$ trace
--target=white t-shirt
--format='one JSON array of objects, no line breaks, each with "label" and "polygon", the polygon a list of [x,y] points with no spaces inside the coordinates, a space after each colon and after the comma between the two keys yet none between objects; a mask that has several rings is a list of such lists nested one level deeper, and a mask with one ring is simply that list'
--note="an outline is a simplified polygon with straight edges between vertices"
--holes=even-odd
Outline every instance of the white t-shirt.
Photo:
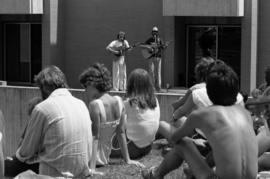
[{"label": "white t-shirt", "polygon": [[[213,104],[211,100],[209,98],[207,94],[206,86],[201,88],[193,90],[192,93],[193,101],[197,108],[207,107]],[[237,100],[235,104],[239,104],[243,106],[244,106],[243,97],[240,93],[238,93],[237,98]]]},{"label": "white t-shirt", "polygon": [[151,144],[155,138],[155,136],[159,126],[160,114],[160,110],[158,100],[155,101],[157,101],[157,105],[155,109],[148,109],[150,108],[145,109],[141,109],[137,106],[131,106],[128,99],[124,103],[126,109],[127,119],[126,130],[127,138],[135,143],[138,147],[142,148],[147,146]]},{"label": "white t-shirt", "polygon": [[115,40],[113,41],[107,46],[115,50],[119,50],[119,48],[121,48],[124,44],[126,48],[129,48],[129,44],[127,40],[124,40],[124,42],[117,40]]}]

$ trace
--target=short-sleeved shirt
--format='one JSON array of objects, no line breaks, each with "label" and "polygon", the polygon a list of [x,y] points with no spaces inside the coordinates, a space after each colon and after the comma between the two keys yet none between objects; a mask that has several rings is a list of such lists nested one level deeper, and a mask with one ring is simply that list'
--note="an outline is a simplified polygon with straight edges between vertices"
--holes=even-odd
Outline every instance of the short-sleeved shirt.
[{"label": "short-sleeved shirt", "polygon": [[[197,108],[201,108],[211,106],[213,104],[211,100],[209,98],[207,93],[206,86],[202,87],[198,89],[193,90],[192,93],[193,101]],[[240,105],[244,106],[243,97],[240,93],[238,93],[237,98],[236,104],[240,104]]]},{"label": "short-sleeved shirt", "polygon": [[122,41],[124,42],[117,40],[115,40],[113,41],[107,46],[115,50],[119,50],[121,47],[125,46],[125,48],[129,48],[130,47],[128,41],[126,40]]},{"label": "short-sleeved shirt", "polygon": [[153,109],[148,109],[150,108],[145,109],[141,109],[136,105],[130,105],[129,100],[124,101],[125,110],[126,108],[127,120],[126,130],[127,138],[130,140],[138,147],[142,148],[147,146],[151,144],[155,138],[155,136],[159,126],[160,114],[160,110],[158,101],[156,98],[157,104],[157,106]]},{"label": "short-sleeved shirt", "polygon": [[20,148],[17,150],[16,155],[19,160],[28,162],[34,158],[36,158],[40,165],[39,170],[40,174],[56,177],[65,176],[65,173],[69,173],[76,177],[83,177],[89,175],[89,169],[88,164],[91,158],[92,146],[92,125],[88,109],[84,102],[72,96],[68,90],[64,88],[60,88],[53,91],[49,97],[35,107],[31,115],[31,118],[28,124],[26,133]]}]

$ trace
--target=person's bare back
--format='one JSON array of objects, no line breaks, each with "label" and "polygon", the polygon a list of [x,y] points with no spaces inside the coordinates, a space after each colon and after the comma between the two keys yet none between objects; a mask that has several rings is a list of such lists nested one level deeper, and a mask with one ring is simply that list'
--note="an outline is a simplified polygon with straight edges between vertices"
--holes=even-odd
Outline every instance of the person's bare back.
[{"label": "person's bare back", "polygon": [[255,134],[253,130],[253,126],[251,118],[248,112],[242,107],[238,105],[234,105],[232,106],[214,106],[197,111],[191,114],[190,119],[192,120],[196,120],[198,128],[202,130],[207,138],[212,149],[216,166],[216,173],[218,177],[222,178],[239,179],[239,178],[252,179],[256,178],[257,170],[257,162],[258,146]]},{"label": "person's bare back", "polygon": [[[239,90],[239,81],[236,73],[227,65],[221,61],[217,60],[209,66],[206,84],[207,93],[213,105],[206,108],[199,109],[192,112],[182,126],[175,131],[172,135],[170,141],[174,143],[175,145],[172,151],[167,154],[162,162],[156,169],[144,170],[141,175],[145,178],[163,178],[166,174],[180,166],[184,159],[188,164],[192,173],[197,179],[207,179],[211,178],[230,179],[256,179],[258,168],[258,143],[253,128],[253,124],[249,112],[239,105],[235,104]],[[212,163],[210,166],[205,159],[200,153],[195,144],[193,139],[190,138],[196,128],[203,132],[211,147],[215,165],[215,170],[212,169]]]}]

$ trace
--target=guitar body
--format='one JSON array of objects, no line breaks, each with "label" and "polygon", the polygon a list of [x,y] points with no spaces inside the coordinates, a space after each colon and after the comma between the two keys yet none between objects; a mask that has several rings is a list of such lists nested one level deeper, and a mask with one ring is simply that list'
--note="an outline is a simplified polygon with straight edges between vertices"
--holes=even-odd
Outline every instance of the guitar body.
[{"label": "guitar body", "polygon": [[141,53],[142,51],[142,55],[145,59],[149,59],[149,58],[154,56],[160,52],[160,51],[166,49],[164,48],[168,48],[167,47],[171,41],[166,42],[165,44],[161,45],[154,43],[150,45],[140,45],[141,49],[142,47]]},{"label": "guitar body", "polygon": [[115,47],[114,50],[121,52],[118,54],[113,54],[118,57],[126,55],[126,52],[136,47],[142,43],[139,42],[135,44],[130,46],[131,47],[127,47],[124,45],[122,45],[118,47]]},{"label": "guitar body", "polygon": [[114,50],[115,50],[121,53],[118,54],[113,54],[117,57],[119,57],[125,55],[126,50],[127,48],[126,47],[122,45],[123,46],[115,47]]},{"label": "guitar body", "polygon": [[142,56],[146,59],[150,58],[153,54],[152,54],[150,50],[146,49],[142,49],[141,53],[142,51]]}]

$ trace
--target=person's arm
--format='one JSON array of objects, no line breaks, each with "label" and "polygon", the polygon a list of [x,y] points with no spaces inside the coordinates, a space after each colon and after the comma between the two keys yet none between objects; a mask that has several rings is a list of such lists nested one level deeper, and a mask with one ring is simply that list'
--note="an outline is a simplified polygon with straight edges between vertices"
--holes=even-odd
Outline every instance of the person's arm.
[{"label": "person's arm", "polygon": [[176,101],[171,104],[173,108],[173,112],[178,108],[184,104],[188,98],[189,96],[192,92],[189,88],[186,93],[183,97]]},{"label": "person's arm", "polygon": [[127,40],[124,40],[125,45],[127,49],[131,49],[131,48]]},{"label": "person's arm", "polygon": [[144,43],[142,43],[138,46],[144,49],[147,49],[149,51],[153,51],[153,49],[151,45],[152,41],[153,43],[152,38],[147,39]]},{"label": "person's arm", "polygon": [[171,137],[170,141],[174,143],[176,143],[184,137],[192,135],[194,133],[194,129],[201,124],[198,123],[201,123],[200,119],[198,119],[200,115],[197,111],[193,111],[195,112],[192,112],[184,123],[181,127],[176,129],[176,130]]},{"label": "person's arm", "polygon": [[131,160],[129,154],[127,145],[126,136],[126,132],[125,134],[126,128],[126,120],[127,116],[125,110],[125,108],[123,108],[119,125],[117,127],[116,131],[118,140],[120,144],[121,153],[122,153],[124,159],[127,164],[133,164],[140,167],[145,167],[144,165],[137,161]]},{"label": "person's arm", "polygon": [[187,97],[187,99],[186,99],[184,104],[176,110],[175,110],[173,114],[174,118],[174,119],[178,119],[184,116],[187,116],[196,106],[193,101],[193,98],[191,94],[190,93]]},{"label": "person's arm", "polygon": [[115,43],[115,41],[111,42],[106,48],[106,50],[116,55],[119,55],[120,53],[120,51],[116,50],[113,48]]},{"label": "person's arm", "polygon": [[42,142],[41,144],[44,129],[46,124],[46,116],[39,108],[35,107],[31,115],[31,118],[28,124],[26,132],[21,144],[21,146],[17,149],[16,153],[16,157],[22,162],[24,162],[34,157],[38,153],[40,148],[41,148]]},{"label": "person's arm", "polygon": [[92,158],[90,164],[90,169],[93,171],[91,172],[95,172],[96,168],[96,161],[98,146],[99,141],[100,137],[100,111],[97,103],[93,102],[92,101],[89,105],[90,119],[91,117],[92,123],[93,139],[92,154]]},{"label": "person's arm", "polygon": [[125,132],[126,128],[126,117],[127,117],[124,111],[125,110],[123,107],[123,113],[121,115],[120,122],[118,126],[117,127],[116,131],[118,140],[120,144],[120,148],[124,159],[127,164],[130,160],[130,159],[127,146],[126,136]]}]

